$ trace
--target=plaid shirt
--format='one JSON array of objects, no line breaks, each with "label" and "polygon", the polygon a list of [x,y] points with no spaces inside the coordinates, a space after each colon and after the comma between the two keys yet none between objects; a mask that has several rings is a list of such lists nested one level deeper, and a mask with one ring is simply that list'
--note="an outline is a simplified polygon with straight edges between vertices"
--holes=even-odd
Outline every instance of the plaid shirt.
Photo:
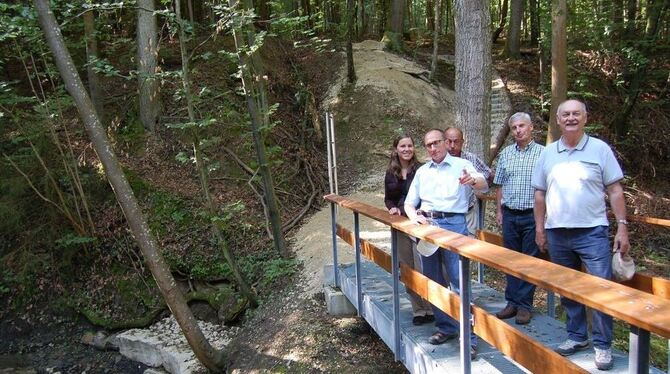
[{"label": "plaid shirt", "polygon": [[[481,173],[487,181],[488,184],[492,171],[486,163],[473,153],[462,151],[461,154],[461,158],[465,159],[471,162],[477,171]],[[474,206],[476,197],[473,191],[469,198],[469,203],[468,207],[471,208]]]},{"label": "plaid shirt", "polygon": [[534,208],[534,189],[531,184],[532,174],[537,161],[545,147],[532,141],[523,149],[520,149],[516,143],[506,147],[500,154],[494,179],[494,184],[502,186],[502,204],[511,209],[522,210]]}]

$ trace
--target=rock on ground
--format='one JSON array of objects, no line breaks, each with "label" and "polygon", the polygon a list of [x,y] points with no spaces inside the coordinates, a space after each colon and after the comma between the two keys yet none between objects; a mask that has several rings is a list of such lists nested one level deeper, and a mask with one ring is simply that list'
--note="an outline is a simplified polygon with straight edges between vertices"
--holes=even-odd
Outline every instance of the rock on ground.
[{"label": "rock on ground", "polygon": [[[132,360],[141,362],[149,367],[163,367],[168,373],[175,374],[207,373],[206,369],[195,356],[175,319],[171,316],[160,321],[146,329],[134,329],[123,332],[117,336],[117,343],[121,354]],[[230,342],[230,337],[236,333],[237,328],[221,326],[199,321],[198,324],[212,346],[217,349],[222,349]]]}]

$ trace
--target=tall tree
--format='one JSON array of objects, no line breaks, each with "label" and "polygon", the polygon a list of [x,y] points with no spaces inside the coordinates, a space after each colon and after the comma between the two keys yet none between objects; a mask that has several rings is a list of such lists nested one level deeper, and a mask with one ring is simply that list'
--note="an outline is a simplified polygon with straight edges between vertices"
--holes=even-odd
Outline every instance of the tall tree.
[{"label": "tall tree", "polygon": [[[211,196],[209,185],[209,178],[207,168],[204,163],[200,144],[201,140],[197,130],[198,126],[198,122],[196,118],[191,87],[191,83],[189,67],[189,57],[186,48],[186,36],[184,22],[181,15],[181,8],[180,0],[175,0],[175,13],[177,22],[179,26],[179,43],[182,62],[182,80],[187,106],[187,110],[193,142],[193,150],[206,208],[209,214],[214,218],[218,213],[214,201]],[[255,294],[244,277],[234,257],[229,248],[228,243],[221,228],[214,223],[213,230],[225,258],[242,293],[247,299],[252,307],[256,307],[258,304]]]},{"label": "tall tree", "polygon": [[73,99],[95,150],[104,168],[105,173],[128,222],[132,233],[136,240],[159,289],[196,356],[209,370],[217,372],[224,370],[224,354],[210,345],[197,323],[160,252],[156,242],[127,179],[124,174],[104,129],[84,88],[75,66],[47,0],[33,0],[38,14],[39,22],[67,90]]},{"label": "tall tree", "polygon": [[359,38],[363,35],[365,28],[365,7],[364,0],[357,0],[357,7],[356,5],[357,11],[356,19],[357,21],[357,35]]},{"label": "tall tree", "polygon": [[155,13],[154,0],[137,0],[138,12],[137,25],[138,65],[139,103],[139,108],[140,120],[147,131],[154,133],[158,116],[160,103],[159,92],[159,85],[156,77],[156,73],[158,53],[158,38],[156,17]]},{"label": "tall tree", "polygon": [[638,4],[637,0],[627,0],[626,11],[626,22],[625,31],[626,37],[630,39],[634,37],[636,31],[636,27],[637,13]]},{"label": "tall tree", "polygon": [[457,102],[456,121],[468,136],[467,142],[469,150],[483,159],[489,159],[488,151],[490,140],[490,104],[491,82],[491,43],[489,3],[485,0],[454,0],[456,41],[455,54],[456,65],[455,84]]},{"label": "tall tree", "polygon": [[505,47],[505,56],[512,58],[520,58],[521,25],[523,17],[525,0],[511,0],[511,6],[510,19]]},{"label": "tall tree", "polygon": [[508,0],[503,0],[500,11],[499,25],[498,26],[494,31],[492,37],[492,42],[495,43],[504,29],[507,21],[508,5]]},{"label": "tall tree", "polygon": [[434,13],[436,17],[434,24],[433,45],[433,51],[431,64],[431,68],[429,76],[430,81],[434,79],[437,67],[438,57],[439,36],[439,32],[441,28],[440,21],[441,23],[441,15],[440,8],[441,0],[434,0]]},{"label": "tall tree", "polygon": [[[261,130],[269,127],[269,110],[267,102],[265,83],[262,64],[256,43],[255,31],[250,24],[244,24],[242,29],[232,29],[241,71],[240,75],[245,99],[251,120],[251,128],[259,171],[263,181],[263,185],[266,210],[269,217],[274,246],[278,253],[283,257],[288,257],[287,249],[282,230],[281,217],[274,186],[274,182],[269,167],[266,153],[264,137]],[[229,7],[233,9],[242,6],[246,10],[254,9],[251,0],[245,0],[241,6],[238,0],[228,0]]]},{"label": "tall tree", "polygon": [[391,0],[391,12],[390,33],[386,33],[391,40],[391,45],[392,49],[399,51],[403,50],[403,36],[404,14],[406,4],[405,0]]},{"label": "tall tree", "polygon": [[611,15],[612,33],[612,37],[619,38],[623,29],[624,0],[613,0],[611,7]]},{"label": "tall tree", "polygon": [[551,101],[549,130],[547,133],[547,145],[560,137],[560,131],[556,119],[556,112],[559,105],[566,99],[567,93],[567,36],[566,29],[567,7],[566,0],[552,0],[552,33],[551,56],[552,72],[551,77]]},{"label": "tall tree", "polygon": [[354,15],[354,0],[347,0],[347,12],[346,16],[347,32],[346,55],[347,53],[347,78],[349,83],[354,83],[356,79],[353,56],[353,47],[352,47]]},{"label": "tall tree", "polygon": [[538,46],[539,39],[540,35],[540,12],[539,5],[541,3],[537,0],[529,0],[530,25],[530,42],[532,46]]},{"label": "tall tree", "polygon": [[89,10],[84,13],[83,18],[86,44],[87,66],[87,77],[90,97],[94,104],[97,113],[102,123],[105,123],[104,117],[105,117],[103,101],[99,79],[94,69],[93,63],[98,57],[98,50],[97,39],[95,29],[94,10]]}]

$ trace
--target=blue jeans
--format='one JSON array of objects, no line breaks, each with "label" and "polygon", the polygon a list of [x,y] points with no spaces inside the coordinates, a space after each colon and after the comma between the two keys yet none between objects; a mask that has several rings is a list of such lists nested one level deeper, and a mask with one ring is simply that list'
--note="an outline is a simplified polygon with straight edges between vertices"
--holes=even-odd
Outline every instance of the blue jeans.
[{"label": "blue jeans", "polygon": [[[582,263],[589,274],[606,279],[611,279],[612,274],[611,267],[611,249],[609,243],[607,226],[597,226],[592,228],[576,228],[568,229],[564,228],[548,229],[546,231],[550,255],[553,262],[579,271]],[[561,296],[561,302],[567,314],[567,320],[566,325],[569,339],[576,341],[586,341],[588,338],[586,312],[583,304]],[[600,349],[610,349],[612,338],[612,317],[597,310],[592,310],[592,327],[593,345]]]},{"label": "blue jeans", "polygon": [[[504,246],[508,248],[527,255],[537,257],[539,250],[535,241],[535,220],[532,212],[525,214],[515,214],[506,209],[503,209],[503,220],[502,225]],[[513,306],[531,311],[533,302],[533,298],[536,286],[533,284],[510,275],[506,275],[507,282],[505,292],[505,298],[508,304]]]},{"label": "blue jeans", "polygon": [[[422,256],[423,274],[432,280],[445,287],[449,285],[455,293],[460,294],[459,283],[459,257],[456,253],[440,248],[433,255],[426,257]],[[464,213],[450,217],[432,220],[431,224],[450,231],[462,234],[468,236],[468,231]],[[438,331],[447,334],[459,333],[459,323],[443,311],[432,305],[433,313],[435,317],[435,323]],[[472,333],[470,339],[471,346],[475,347],[477,344],[476,334]],[[449,284],[444,276],[442,269],[444,263],[449,279]]]}]

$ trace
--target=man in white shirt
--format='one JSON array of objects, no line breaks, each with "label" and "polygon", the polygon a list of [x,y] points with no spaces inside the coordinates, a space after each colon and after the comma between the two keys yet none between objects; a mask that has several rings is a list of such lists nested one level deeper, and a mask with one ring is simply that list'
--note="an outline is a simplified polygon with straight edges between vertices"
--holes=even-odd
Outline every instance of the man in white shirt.
[{"label": "man in white shirt", "polygon": [[[439,129],[434,129],[427,132],[424,138],[424,145],[432,159],[419,168],[416,173],[405,200],[405,210],[409,219],[419,224],[429,224],[467,236],[468,230],[465,215],[468,210],[469,197],[473,190],[485,190],[489,187],[482,174],[476,171],[471,162],[448,154],[443,131]],[[453,291],[459,294],[459,272],[458,255],[448,250],[436,248],[435,252],[429,255],[422,254],[423,273],[429,278],[446,287],[450,284]],[[429,339],[430,344],[441,344],[457,336],[459,327],[457,322],[440,309],[433,306],[437,330]],[[476,336],[472,334],[470,338],[471,348],[471,357],[475,357],[477,344]],[[444,263],[450,280],[448,284],[441,269]]]}]

